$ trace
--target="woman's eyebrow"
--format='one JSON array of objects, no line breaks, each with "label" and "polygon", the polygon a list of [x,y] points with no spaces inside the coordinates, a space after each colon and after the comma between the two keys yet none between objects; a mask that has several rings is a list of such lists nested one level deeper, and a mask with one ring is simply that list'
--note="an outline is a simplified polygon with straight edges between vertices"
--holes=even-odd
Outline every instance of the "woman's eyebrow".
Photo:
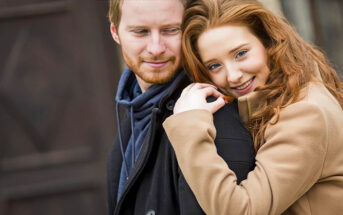
[{"label": "woman's eyebrow", "polygon": [[[242,43],[244,44],[239,44],[239,45],[231,49],[230,50],[228,53],[231,54],[235,52],[241,48],[249,44],[247,43]],[[205,60],[204,64],[207,64],[211,62],[212,61],[214,60],[212,59],[210,59],[206,61]]]},{"label": "woman's eyebrow", "polygon": [[230,54],[237,51],[239,49],[243,47],[244,46],[248,45],[248,43],[244,43],[242,44],[241,44],[230,50],[229,53]]}]

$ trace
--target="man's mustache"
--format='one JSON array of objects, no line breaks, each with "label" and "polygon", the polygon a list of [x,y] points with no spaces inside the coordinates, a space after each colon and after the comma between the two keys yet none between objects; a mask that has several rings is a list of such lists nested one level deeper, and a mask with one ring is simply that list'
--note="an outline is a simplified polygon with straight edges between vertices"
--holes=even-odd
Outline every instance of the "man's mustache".
[{"label": "man's mustache", "polygon": [[174,56],[155,56],[151,57],[139,57],[139,61],[142,62],[163,62],[170,61],[174,62],[176,59],[176,57]]}]

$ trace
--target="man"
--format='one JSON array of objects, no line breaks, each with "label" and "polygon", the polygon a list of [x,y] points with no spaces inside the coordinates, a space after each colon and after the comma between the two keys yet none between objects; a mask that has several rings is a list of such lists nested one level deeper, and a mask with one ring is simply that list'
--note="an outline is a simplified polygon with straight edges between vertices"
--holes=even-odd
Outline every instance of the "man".
[{"label": "man", "polygon": [[[180,66],[181,58],[181,23],[186,1],[179,0],[111,0],[109,16],[111,23],[111,32],[114,40],[120,45],[125,62],[129,68],[123,72],[118,86],[116,98],[117,106],[118,136],[111,148],[108,163],[108,194],[109,214],[164,214],[204,214],[187,184],[178,166],[174,152],[162,127],[162,122],[172,114],[173,107],[183,88],[187,86],[190,82]],[[218,153],[232,166],[239,180],[245,179],[248,172],[254,168],[254,150],[250,135],[241,123],[237,111],[237,103],[231,103],[220,110],[214,115],[214,120],[217,130],[216,144],[218,148]],[[126,109],[126,115],[123,119],[119,119],[119,109]],[[229,127],[227,122],[232,122]]]}]

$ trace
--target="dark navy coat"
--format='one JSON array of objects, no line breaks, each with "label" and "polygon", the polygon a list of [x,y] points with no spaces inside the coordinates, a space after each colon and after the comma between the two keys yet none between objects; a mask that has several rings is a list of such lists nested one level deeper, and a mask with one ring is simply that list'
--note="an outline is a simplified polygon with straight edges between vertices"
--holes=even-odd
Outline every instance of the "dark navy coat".
[{"label": "dark navy coat", "polygon": [[[183,88],[190,83],[188,78],[185,75],[182,80],[177,83],[173,83],[172,89],[161,101],[158,107],[153,109],[151,120],[151,126],[145,139],[140,153],[135,165],[131,172],[119,202],[116,200],[117,195],[119,179],[122,162],[122,158],[118,139],[116,139],[110,149],[109,154],[107,167],[108,197],[109,215],[168,215],[187,214],[191,215],[204,214],[191,190],[185,180],[178,165],[174,151],[163,129],[162,124],[165,119],[173,113],[173,107]],[[238,183],[246,178],[249,171],[253,170],[255,163],[255,154],[251,136],[241,121],[238,114],[237,101],[226,105],[214,114],[214,121],[217,131],[215,142],[218,152],[229,165],[236,175],[238,180]],[[130,125],[130,120],[127,116],[121,124],[123,143],[127,144],[131,132]]]}]

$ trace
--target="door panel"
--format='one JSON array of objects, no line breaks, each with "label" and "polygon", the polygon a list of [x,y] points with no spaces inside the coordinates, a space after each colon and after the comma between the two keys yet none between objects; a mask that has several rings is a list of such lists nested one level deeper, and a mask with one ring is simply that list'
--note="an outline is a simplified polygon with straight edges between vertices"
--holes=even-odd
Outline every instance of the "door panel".
[{"label": "door panel", "polygon": [[106,200],[105,167],[107,150],[113,138],[115,131],[113,111],[113,101],[115,84],[119,78],[119,62],[116,47],[110,36],[108,22],[106,18],[107,1],[77,0],[72,1],[62,0],[0,0],[0,159],[0,214],[12,215],[21,214],[50,214],[54,215],[77,214],[106,214]]}]

